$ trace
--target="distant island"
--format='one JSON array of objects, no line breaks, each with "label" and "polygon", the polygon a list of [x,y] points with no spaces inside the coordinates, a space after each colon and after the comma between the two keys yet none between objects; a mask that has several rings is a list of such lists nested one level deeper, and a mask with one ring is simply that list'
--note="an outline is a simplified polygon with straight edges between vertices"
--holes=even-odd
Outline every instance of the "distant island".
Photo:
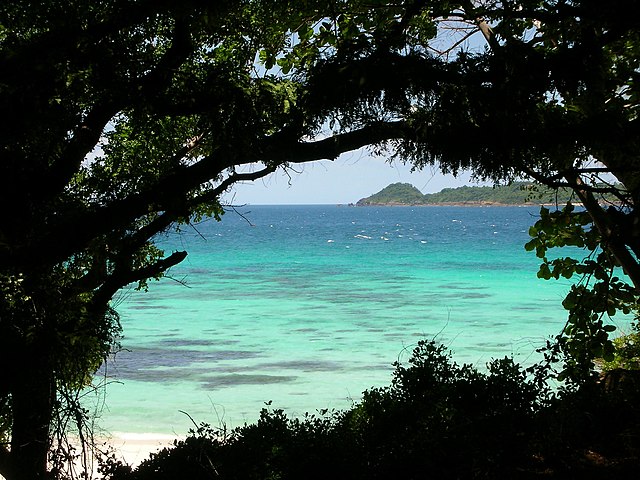
[{"label": "distant island", "polygon": [[395,183],[368,197],[360,199],[355,206],[404,206],[437,205],[533,205],[565,203],[571,199],[571,191],[564,189],[556,190],[531,182],[515,182],[505,186],[464,186],[456,188],[446,188],[439,192],[430,194],[423,194],[414,186],[408,183]]}]

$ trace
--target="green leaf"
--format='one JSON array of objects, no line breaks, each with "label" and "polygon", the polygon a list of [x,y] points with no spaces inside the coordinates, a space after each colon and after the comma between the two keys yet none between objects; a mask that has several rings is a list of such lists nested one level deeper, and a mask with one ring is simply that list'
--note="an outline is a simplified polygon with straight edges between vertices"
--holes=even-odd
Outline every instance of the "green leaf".
[{"label": "green leaf", "polygon": [[539,270],[537,274],[538,278],[548,280],[550,279],[552,275],[548,264],[545,263],[541,265]]}]

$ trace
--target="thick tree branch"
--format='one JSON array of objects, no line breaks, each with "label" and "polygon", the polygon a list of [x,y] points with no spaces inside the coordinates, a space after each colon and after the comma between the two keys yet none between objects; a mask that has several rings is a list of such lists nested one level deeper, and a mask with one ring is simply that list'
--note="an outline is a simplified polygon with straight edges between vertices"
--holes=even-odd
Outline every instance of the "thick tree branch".
[{"label": "thick tree branch", "polygon": [[131,283],[149,278],[157,277],[172,267],[184,260],[187,255],[187,251],[173,252],[170,256],[169,256],[145,267],[133,270],[125,268],[117,268],[102,285],[96,292],[92,301],[95,309],[100,310],[106,305],[119,289]]},{"label": "thick tree branch", "polygon": [[[111,261],[117,261],[118,258],[122,260],[132,255],[153,237],[159,233],[166,230],[180,215],[175,212],[165,212],[130,235],[124,237],[119,243],[119,245],[110,245],[116,252],[116,258]],[[97,288],[107,280],[109,276],[107,269],[107,254],[101,257],[94,255],[94,263],[86,274],[71,284],[68,288],[76,294],[82,292],[88,292]]]},{"label": "thick tree branch", "polygon": [[96,105],[87,115],[84,121],[79,125],[60,158],[54,164],[49,173],[45,191],[51,196],[59,193],[77,172],[83,160],[97,145],[104,130],[110,119],[126,106],[151,100],[168,87],[176,69],[184,62],[193,51],[188,22],[177,18],[172,45],[160,60],[154,69],[137,82],[133,83],[128,92],[113,92],[105,98],[112,99],[103,104]]},{"label": "thick tree branch", "polygon": [[584,190],[592,193],[609,194],[616,196],[623,203],[628,200],[621,190],[614,187],[602,187],[585,184],[584,182],[579,183],[573,183],[567,178],[579,178],[579,174],[590,173],[607,173],[611,171],[605,168],[575,169],[570,172],[566,171],[560,172],[553,175],[544,175],[525,165],[522,170],[537,181],[551,188],[568,188],[574,190]]},{"label": "thick tree branch", "polygon": [[191,191],[208,181],[217,177],[228,168],[262,161],[266,164],[300,163],[324,159],[335,159],[342,153],[390,139],[411,135],[411,131],[403,121],[390,122],[380,122],[351,131],[313,142],[304,142],[278,135],[264,140],[262,147],[256,148],[263,153],[253,158],[240,158],[232,151],[213,154],[188,167],[181,168],[141,192],[134,194],[105,206],[88,211],[73,218],[69,217],[61,218],[30,245],[20,245],[12,251],[0,250],[0,264],[7,265],[54,263],[62,262],[74,252],[81,250],[90,240],[110,231],[125,228],[132,222],[148,213],[151,206],[157,211],[172,210],[172,204],[182,199]]},{"label": "thick tree branch", "polygon": [[[151,222],[124,239],[117,257],[125,261],[137,249],[141,247],[154,236],[169,227],[180,215],[174,212],[164,212]],[[208,202],[214,201],[230,186],[241,181],[252,181],[261,178],[275,171],[277,167],[268,167],[259,171],[231,175],[212,190],[191,200],[186,206],[191,209]],[[77,291],[90,291],[107,282],[109,277],[105,269],[98,265],[70,287]],[[99,297],[104,299],[106,294]],[[142,278],[136,278],[132,282]],[[121,274],[117,276],[124,278]]]},{"label": "thick tree branch", "polygon": [[568,176],[567,180],[579,186],[573,190],[580,199],[592,218],[605,243],[625,272],[629,277],[636,288],[640,289],[640,265],[627,248],[627,243],[635,239],[625,238],[623,234],[625,230],[622,226],[615,223],[612,218],[601,206],[590,191],[579,187],[584,184],[577,175],[573,176]]},{"label": "thick tree branch", "polygon": [[356,130],[334,135],[324,139],[311,142],[302,142],[298,141],[290,142],[284,141],[277,135],[267,140],[260,159],[265,165],[273,162],[282,163],[303,163],[323,159],[336,159],[340,154],[360,148],[364,146],[376,144],[387,140],[399,138],[406,138],[413,133],[405,121],[393,121],[389,122],[376,122]]},{"label": "thick tree branch", "polygon": [[501,47],[491,27],[484,17],[480,16],[473,5],[471,0],[466,0],[461,3],[465,11],[465,12],[471,20],[475,23],[489,45],[494,52],[499,51]]}]

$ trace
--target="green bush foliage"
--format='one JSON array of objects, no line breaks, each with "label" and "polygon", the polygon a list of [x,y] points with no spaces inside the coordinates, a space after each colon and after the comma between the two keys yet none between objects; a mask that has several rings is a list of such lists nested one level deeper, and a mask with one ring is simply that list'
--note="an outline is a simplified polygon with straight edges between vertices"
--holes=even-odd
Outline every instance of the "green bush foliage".
[{"label": "green bush foliage", "polygon": [[640,445],[638,405],[640,397],[619,396],[594,383],[550,389],[545,382],[531,380],[520,366],[507,358],[491,361],[485,371],[455,363],[446,348],[431,341],[420,341],[406,364],[397,362],[390,386],[365,390],[362,400],[347,411],[322,411],[299,418],[290,418],[280,409],[262,409],[259,421],[229,431],[203,424],[183,440],[151,456],[134,470],[111,458],[101,469],[107,480],[164,480],[180,478],[238,480],[265,479],[436,479],[621,478],[637,470]]},{"label": "green bush foliage", "polygon": [[[534,251],[542,261],[537,276],[542,279],[573,279],[574,283],[562,303],[568,314],[567,321],[553,348],[562,354],[563,365],[558,379],[580,382],[596,375],[596,358],[606,362],[615,362],[616,350],[624,356],[632,355],[620,340],[616,346],[609,335],[617,329],[610,319],[619,312],[630,320],[631,313],[637,317],[640,301],[638,289],[626,277],[617,257],[607,247],[611,239],[603,237],[600,231],[594,227],[593,217],[585,210],[577,209],[569,202],[564,208],[552,211],[542,206],[540,212],[540,218],[529,230],[530,240],[525,246],[526,251]],[[577,258],[552,255],[551,249],[571,247],[570,253]]]},{"label": "green bush foliage", "polygon": [[604,359],[599,359],[598,364],[601,371],[605,372],[617,369],[636,370],[640,370],[640,330],[637,324],[633,324],[633,332],[618,337],[613,340],[614,351],[613,358],[608,361]]},{"label": "green bush foliage", "polygon": [[485,478],[508,477],[524,464],[530,464],[530,441],[535,424],[535,416],[546,402],[547,394],[527,378],[523,370],[508,358],[490,362],[486,374],[469,365],[459,365],[452,361],[450,352],[433,342],[423,341],[416,346],[407,364],[396,363],[391,386],[366,390],[362,400],[346,412],[321,412],[301,418],[290,418],[280,409],[263,409],[257,423],[241,427],[229,432],[203,425],[188,438],[152,456],[133,471],[112,465],[105,470],[111,480],[133,480],[186,478],[195,479],[329,479],[342,478],[365,479],[388,478]]}]

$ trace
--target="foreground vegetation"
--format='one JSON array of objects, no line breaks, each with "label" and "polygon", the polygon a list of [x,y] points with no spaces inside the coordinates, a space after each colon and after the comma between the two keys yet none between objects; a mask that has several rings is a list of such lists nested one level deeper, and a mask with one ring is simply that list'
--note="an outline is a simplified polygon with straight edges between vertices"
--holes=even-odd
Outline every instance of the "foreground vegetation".
[{"label": "foreground vegetation", "polygon": [[[81,392],[117,344],[121,329],[112,299],[122,287],[144,288],[186,258],[187,251],[162,252],[155,241],[164,233],[189,228],[203,217],[223,214],[224,193],[236,183],[261,179],[277,171],[289,175],[297,164],[326,159],[369,146],[374,154],[454,175],[468,169],[478,179],[501,183],[528,177],[552,188],[569,188],[585,210],[542,211],[527,247],[541,258],[540,278],[573,278],[574,285],[563,303],[569,312],[559,347],[575,359],[561,373],[589,377],[593,356],[611,357],[609,316],[640,311],[640,183],[640,81],[640,33],[636,2],[625,0],[414,1],[312,0],[184,0],[177,2],[146,0],[48,0],[41,2],[0,2],[0,114],[7,120],[0,131],[0,365],[0,475],[9,480],[49,480],[69,457],[69,431],[89,440],[94,422],[80,406]],[[326,424],[327,437],[351,455],[358,471],[382,476],[392,470],[435,469],[424,449],[435,449],[434,462],[452,462],[443,449],[464,430],[482,432],[468,442],[488,445],[485,427],[474,430],[476,411],[472,406],[458,417],[442,402],[442,411],[422,421],[442,428],[426,438],[410,419],[396,444],[393,427],[368,417],[351,427],[347,413]],[[489,449],[471,452],[464,441],[454,459],[481,458],[466,469],[482,475],[493,470]],[[378,394],[386,412],[416,407],[393,387]],[[546,257],[548,249],[567,246],[586,250],[583,259]],[[292,451],[271,441],[265,467],[278,473],[277,452]],[[228,453],[249,434],[241,431],[224,443],[211,443]],[[363,443],[376,424],[383,444]],[[301,431],[317,432],[312,421],[300,423]],[[615,425],[619,409],[601,415]],[[481,395],[456,382],[470,399]],[[616,197],[614,205],[601,201],[603,194]],[[271,413],[263,421],[270,426],[279,417]],[[283,432],[298,431],[284,419]]]},{"label": "foreground vegetation", "polygon": [[259,422],[229,431],[202,425],[186,439],[150,457],[134,470],[113,460],[102,467],[105,477],[111,480],[218,479],[401,479],[428,478],[446,479],[477,478],[621,478],[637,471],[640,452],[640,413],[638,387],[619,380],[615,385],[592,382],[552,389],[545,380],[546,368],[534,368],[527,372],[508,358],[490,362],[486,374],[471,366],[456,364],[443,346],[424,341],[417,345],[407,365],[396,364],[391,386],[364,391],[363,399],[348,411],[324,412],[299,419],[289,417],[281,410],[262,410]]}]

